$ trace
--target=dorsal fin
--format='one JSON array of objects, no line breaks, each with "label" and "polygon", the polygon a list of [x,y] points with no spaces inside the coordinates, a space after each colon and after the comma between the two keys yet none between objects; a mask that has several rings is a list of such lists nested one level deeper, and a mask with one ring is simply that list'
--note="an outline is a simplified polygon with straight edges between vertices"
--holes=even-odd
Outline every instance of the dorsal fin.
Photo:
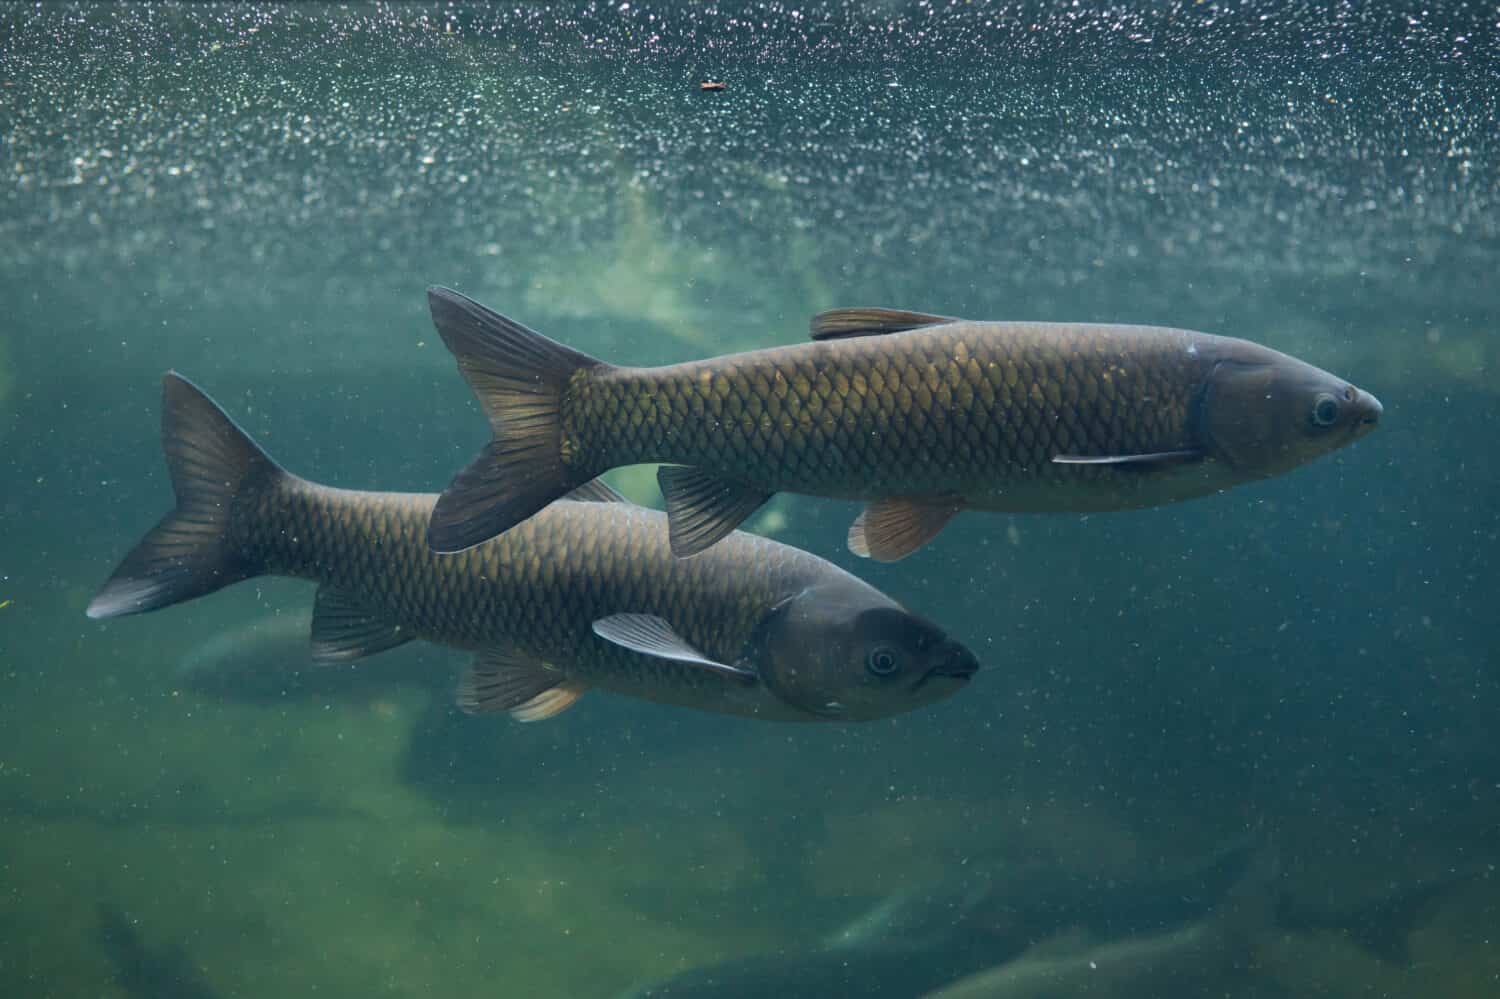
[{"label": "dorsal fin", "polygon": [[909,311],[877,308],[847,308],[827,311],[818,314],[810,321],[811,340],[823,340],[895,333],[957,321],[952,317],[948,317]]}]

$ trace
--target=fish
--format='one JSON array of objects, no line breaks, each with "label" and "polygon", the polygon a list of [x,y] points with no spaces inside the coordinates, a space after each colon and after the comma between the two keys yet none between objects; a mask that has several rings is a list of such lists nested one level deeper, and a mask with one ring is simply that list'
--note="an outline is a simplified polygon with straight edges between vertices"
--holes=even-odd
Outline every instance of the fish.
[{"label": "fish", "polygon": [[763,996],[779,999],[813,999],[833,995],[869,996],[873,999],[914,999],[957,979],[1013,960],[1038,941],[1051,939],[1078,928],[1096,936],[1142,934],[1203,919],[1227,893],[1245,880],[1263,846],[1258,836],[1245,836],[1181,870],[1120,877],[1090,877],[1051,864],[968,867],[950,877],[890,896],[829,936],[820,945],[745,956],[689,970],[626,992],[620,999],[724,999]]},{"label": "fish", "polygon": [[[310,697],[320,697],[378,704],[388,695],[401,688],[431,689],[441,684],[443,672],[422,661],[420,655],[387,654],[355,671],[321,669],[312,659],[309,638],[312,616],[309,608],[261,615],[233,627],[217,631],[205,640],[191,646],[177,662],[177,675],[182,685],[196,693],[218,699],[247,703],[275,703]],[[419,646],[425,652],[438,652],[433,646]]]},{"label": "fish", "polygon": [[799,549],[743,533],[727,538],[710,559],[683,561],[672,556],[665,514],[628,503],[601,482],[589,483],[515,532],[452,557],[433,553],[424,538],[436,495],[336,489],[295,476],[276,463],[201,390],[174,371],[163,377],[161,436],[177,504],[123,560],[86,607],[89,618],[104,619],[156,610],[259,575],[291,576],[317,582],[311,627],[312,659],[324,663],[350,662],[419,639],[474,652],[457,691],[459,706],[472,713],[506,712],[521,722],[557,716],[594,687],[662,703],[772,721],[859,721],[883,718],[943,700],[964,687],[980,665],[973,653],[933,624],[837,566]]},{"label": "fish", "polygon": [[828,996],[858,996],[873,999],[912,999],[957,978],[991,966],[1014,951],[1003,946],[1000,950],[985,924],[972,918],[971,905],[978,899],[971,886],[942,884],[935,892],[909,892],[890,897],[814,946],[802,946],[740,957],[694,968],[627,990],[618,999],[821,999]]},{"label": "fish", "polygon": [[195,960],[183,948],[170,944],[155,948],[147,944],[134,919],[116,905],[106,902],[98,906],[95,942],[104,952],[114,971],[113,983],[124,995],[144,999],[215,999],[224,994],[212,986]]},{"label": "fish", "polygon": [[1059,954],[1057,946],[1040,945],[1017,959],[966,977],[928,994],[926,999],[1070,999],[1077,997],[1110,997],[1114,999],[1152,999],[1172,995],[1208,995],[1210,986],[1221,985],[1230,974],[1240,972],[1252,962],[1257,945],[1269,932],[1274,913],[1273,862],[1258,862],[1219,908],[1199,922],[1163,932],[1147,933]]},{"label": "fish", "polygon": [[887,947],[787,951],[744,958],[693,969],[662,981],[637,986],[619,995],[617,999],[825,999],[832,996],[857,996],[863,999],[914,999],[959,977],[989,966],[962,952],[953,953],[938,947],[893,946]]},{"label": "fish", "polygon": [[1399,966],[1409,966],[1412,961],[1410,938],[1413,932],[1431,918],[1434,912],[1458,892],[1493,874],[1488,863],[1458,865],[1438,874],[1410,882],[1385,883],[1376,891],[1353,903],[1338,904],[1286,892],[1278,899],[1275,922],[1278,928],[1295,933],[1337,932],[1343,934],[1365,951],[1385,962]]},{"label": "fish", "polygon": [[1180,329],[1135,325],[973,321],[924,313],[867,308],[833,310],[812,319],[812,341],[653,368],[613,366],[548,338],[451,289],[432,287],[428,299],[434,324],[489,419],[493,440],[451,482],[434,509],[427,540],[436,551],[459,552],[505,531],[609,468],[654,461],[670,521],[673,552],[687,558],[715,544],[778,491],[867,502],[846,537],[851,552],[884,561],[900,560],[930,542],[960,511],[1097,512],[1161,506],[1281,474],[1362,438],[1378,424],[1383,409],[1377,397],[1306,362],[1250,341]]},{"label": "fish", "polygon": [[1076,999],[1080,997],[1111,997],[1115,999],[1157,999],[1164,996],[1207,996],[1209,987],[1218,984],[1252,955],[1239,936],[1220,928],[1219,919],[1172,931],[1112,942],[1070,953],[1055,954],[1052,947],[1039,948],[1036,954],[974,974],[926,994],[925,999]]},{"label": "fish", "polygon": [[[890,896],[811,947],[799,947],[743,956],[691,969],[626,991],[619,999],[816,999],[831,995],[856,995],[882,999],[916,999],[968,975],[1018,963],[1025,981],[1039,967],[1063,977],[1077,970],[1057,962],[1087,953],[1077,940],[1128,942],[1127,947],[1089,955],[1099,967],[1114,966],[1121,954],[1141,956],[1154,948],[1138,946],[1153,940],[1158,953],[1225,942],[1205,931],[1218,919],[1285,933],[1342,932],[1374,956],[1402,967],[1411,963],[1406,942],[1416,923],[1456,888],[1484,874],[1479,868],[1457,870],[1410,885],[1393,885],[1360,904],[1339,908],[1314,905],[1295,896],[1289,877],[1275,875],[1275,849],[1258,830],[1227,843],[1217,851],[1178,870],[1091,877],[1053,864],[983,866]],[[1092,985],[1079,995],[1115,995],[1102,986]],[[1026,995],[1022,986],[1006,984],[1017,995]],[[1242,911],[1235,907],[1247,899],[1254,908]],[[1152,995],[1148,989],[1123,995]],[[1212,971],[1211,961],[1198,969]]]}]

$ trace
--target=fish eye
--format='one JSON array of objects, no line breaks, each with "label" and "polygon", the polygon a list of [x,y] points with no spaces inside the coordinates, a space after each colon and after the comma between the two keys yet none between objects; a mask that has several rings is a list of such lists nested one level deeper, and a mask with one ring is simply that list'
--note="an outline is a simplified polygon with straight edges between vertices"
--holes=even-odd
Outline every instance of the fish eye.
[{"label": "fish eye", "polygon": [[1332,395],[1324,393],[1319,395],[1314,404],[1312,412],[1312,421],[1315,426],[1326,427],[1333,425],[1337,421],[1339,414],[1339,403]]},{"label": "fish eye", "polygon": [[898,662],[895,653],[889,648],[885,646],[877,646],[870,651],[866,658],[866,668],[871,674],[882,677],[891,675],[898,670]]}]

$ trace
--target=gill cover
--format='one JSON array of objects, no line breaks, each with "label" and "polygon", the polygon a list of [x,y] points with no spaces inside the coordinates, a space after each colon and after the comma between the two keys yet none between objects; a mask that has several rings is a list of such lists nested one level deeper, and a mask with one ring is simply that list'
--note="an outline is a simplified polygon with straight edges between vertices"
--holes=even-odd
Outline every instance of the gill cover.
[{"label": "gill cover", "polygon": [[1264,462],[1275,445],[1274,415],[1278,408],[1275,402],[1276,371],[1273,364],[1223,360],[1216,363],[1206,383],[1200,406],[1200,430],[1212,444],[1210,451],[1236,468],[1248,470]]},{"label": "gill cover", "polygon": [[817,650],[807,645],[808,637],[820,630],[812,619],[816,602],[806,598],[810,590],[803,590],[780,601],[768,611],[752,634],[746,659],[756,664],[760,678],[770,691],[785,703],[820,716],[836,714],[828,705],[835,700],[820,682],[810,656]]}]

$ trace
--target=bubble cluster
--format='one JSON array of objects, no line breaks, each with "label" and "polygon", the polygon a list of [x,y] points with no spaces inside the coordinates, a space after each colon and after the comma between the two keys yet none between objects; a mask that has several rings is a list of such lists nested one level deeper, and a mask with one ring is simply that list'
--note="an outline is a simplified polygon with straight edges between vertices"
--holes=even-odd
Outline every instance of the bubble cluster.
[{"label": "bubble cluster", "polygon": [[[419,317],[424,284],[457,282],[531,316],[653,323],[697,345],[785,341],[815,307],[875,303],[991,317],[1162,321],[1255,335],[1305,314],[1349,324],[1398,300],[1413,311],[1496,294],[1475,279],[1495,270],[1500,218],[1496,157],[1500,25],[1486,5],[1451,5],[1441,18],[1386,4],[1167,3],[771,3],[694,6],[630,1],[567,6],[13,5],[1,12],[0,269],[17,285],[83,288],[81,323],[152,325],[187,310],[217,330],[297,312],[300,324],[257,340],[302,351],[316,326],[390,315]],[[343,336],[332,354],[381,349]]]}]

